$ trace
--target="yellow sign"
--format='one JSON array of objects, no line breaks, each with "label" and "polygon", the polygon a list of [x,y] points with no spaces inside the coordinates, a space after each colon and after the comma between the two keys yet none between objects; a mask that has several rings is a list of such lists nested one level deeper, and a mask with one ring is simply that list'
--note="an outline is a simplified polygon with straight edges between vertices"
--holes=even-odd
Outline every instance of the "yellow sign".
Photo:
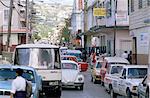
[{"label": "yellow sign", "polygon": [[93,15],[96,16],[106,16],[106,9],[104,8],[94,8],[93,11]]}]

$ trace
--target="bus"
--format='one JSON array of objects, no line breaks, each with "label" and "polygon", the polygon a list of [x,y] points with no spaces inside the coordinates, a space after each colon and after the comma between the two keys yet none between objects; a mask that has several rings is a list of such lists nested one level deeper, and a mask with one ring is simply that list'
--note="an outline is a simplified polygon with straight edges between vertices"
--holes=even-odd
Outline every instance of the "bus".
[{"label": "bus", "polygon": [[57,98],[60,98],[61,96],[61,89],[62,91],[61,80],[62,76],[61,69],[60,52],[60,50],[59,46],[52,45],[48,44],[25,44],[21,45],[18,45],[15,50],[13,58],[13,63],[16,65],[23,65],[30,66],[36,69],[39,75],[41,75],[42,81],[42,91],[41,91],[45,96],[49,96],[54,95],[52,96],[57,96]]}]

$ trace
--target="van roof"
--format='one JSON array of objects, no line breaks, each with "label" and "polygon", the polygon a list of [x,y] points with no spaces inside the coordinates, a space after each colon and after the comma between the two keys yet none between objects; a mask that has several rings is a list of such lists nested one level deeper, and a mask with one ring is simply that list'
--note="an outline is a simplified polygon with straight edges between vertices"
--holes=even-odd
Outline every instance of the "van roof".
[{"label": "van roof", "polygon": [[109,63],[120,63],[129,64],[129,61],[128,60],[121,57],[105,57],[105,58],[108,62]]},{"label": "van roof", "polygon": [[23,45],[19,45],[15,48],[59,48],[59,46],[47,44],[21,44]]}]

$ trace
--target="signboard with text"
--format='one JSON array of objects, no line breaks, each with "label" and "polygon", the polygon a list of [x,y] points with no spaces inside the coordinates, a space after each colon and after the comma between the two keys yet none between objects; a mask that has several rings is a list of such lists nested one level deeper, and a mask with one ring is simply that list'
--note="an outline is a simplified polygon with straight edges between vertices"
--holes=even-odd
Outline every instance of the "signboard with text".
[{"label": "signboard with text", "polygon": [[106,9],[104,8],[94,8],[93,11],[93,15],[96,16],[106,16]]}]

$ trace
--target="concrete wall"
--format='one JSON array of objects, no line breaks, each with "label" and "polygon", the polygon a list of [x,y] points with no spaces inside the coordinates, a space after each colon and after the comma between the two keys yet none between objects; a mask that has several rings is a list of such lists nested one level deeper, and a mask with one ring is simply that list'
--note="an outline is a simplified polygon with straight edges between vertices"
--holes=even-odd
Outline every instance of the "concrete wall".
[{"label": "concrete wall", "polygon": [[[18,34],[11,34],[10,43],[10,45],[18,45]],[[3,34],[3,45],[6,45],[7,39],[7,34]]]},{"label": "concrete wall", "polygon": [[[134,32],[134,34],[132,36],[137,38],[137,44],[136,42],[137,46],[136,48],[137,50],[137,63],[140,64],[148,64],[148,60],[149,48],[149,37],[147,36],[150,36],[150,27],[145,27],[141,28],[130,30],[130,33]],[[142,36],[144,36],[144,40],[142,40]]]},{"label": "concrete wall", "polygon": [[[136,37],[137,41],[136,45],[137,44],[136,50],[137,48],[137,64],[148,64],[148,60],[149,48],[149,44],[150,28],[150,24],[149,26],[150,22],[149,24],[144,23],[145,20],[150,19],[150,6],[147,5],[147,0],[144,1],[144,0],[143,1],[142,7],[143,6],[140,10],[139,8],[139,4],[138,0],[134,0],[134,10],[135,11],[131,12],[131,9],[130,10],[130,34],[132,37]],[[130,3],[130,8],[131,8],[131,2]]]},{"label": "concrete wall", "polygon": [[[142,26],[142,28],[146,26],[146,23],[145,25],[144,20],[149,19],[150,19],[150,6],[147,6],[146,2],[147,3],[146,1],[148,0],[145,0],[145,3],[143,0],[143,8],[141,9],[138,8],[138,0],[134,0],[134,10],[136,11],[132,12],[130,10],[130,30],[138,28],[141,28]],[[131,4],[130,5],[131,7]]]}]

